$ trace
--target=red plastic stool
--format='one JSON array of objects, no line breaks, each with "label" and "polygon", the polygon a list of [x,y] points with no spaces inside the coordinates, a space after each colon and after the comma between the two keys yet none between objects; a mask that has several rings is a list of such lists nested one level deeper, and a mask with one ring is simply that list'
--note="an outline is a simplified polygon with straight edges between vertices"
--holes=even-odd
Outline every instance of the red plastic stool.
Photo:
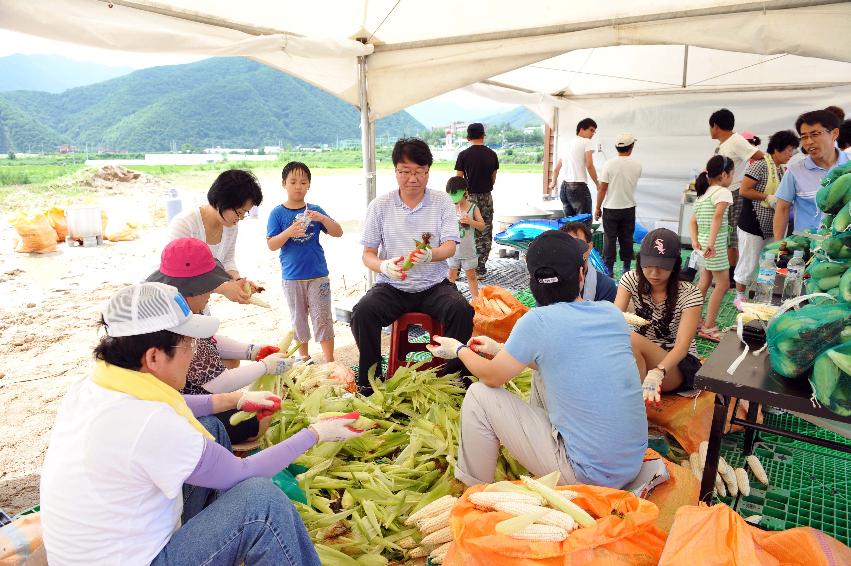
[{"label": "red plastic stool", "polygon": [[[391,378],[399,367],[407,364],[406,358],[409,353],[427,351],[426,347],[427,343],[410,343],[408,336],[409,328],[414,325],[420,326],[432,337],[436,335],[443,335],[443,325],[426,314],[419,312],[410,312],[403,315],[392,324],[391,331],[391,340],[386,379]],[[439,358],[432,358],[432,360],[423,364],[422,369],[435,367],[445,362]]]}]

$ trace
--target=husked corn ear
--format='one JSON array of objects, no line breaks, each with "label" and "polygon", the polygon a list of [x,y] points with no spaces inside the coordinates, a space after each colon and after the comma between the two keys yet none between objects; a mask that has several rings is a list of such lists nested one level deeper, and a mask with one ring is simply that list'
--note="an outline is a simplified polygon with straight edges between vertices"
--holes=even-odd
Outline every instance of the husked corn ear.
[{"label": "husked corn ear", "polygon": [[715,489],[719,496],[723,497],[727,497],[727,491],[724,482],[719,474],[717,472],[715,482]]},{"label": "husked corn ear", "polygon": [[452,543],[452,541],[449,541],[438,547],[429,554],[429,558],[431,563],[438,564],[442,564],[445,558]]},{"label": "husked corn ear", "polygon": [[448,511],[452,508],[457,500],[457,498],[450,495],[446,495],[437,499],[411,515],[405,520],[405,525],[411,526],[418,521],[435,516]]},{"label": "husked corn ear", "polygon": [[450,508],[441,514],[433,516],[417,521],[417,527],[423,535],[427,535],[450,525]]},{"label": "husked corn ear", "polygon": [[623,315],[625,320],[629,325],[638,326],[644,326],[649,324],[649,321],[632,313],[628,312],[624,312]]},{"label": "husked corn ear", "polygon": [[450,541],[453,540],[453,536],[451,527],[447,526],[424,537],[421,542],[421,545],[426,546],[437,546]]},{"label": "husked corn ear", "polygon": [[541,505],[545,502],[541,496],[509,492],[475,492],[468,497],[475,507],[486,510],[494,509],[495,504],[501,502],[508,502],[523,503],[533,505]]},{"label": "husked corn ear", "polygon": [[521,481],[530,489],[541,495],[551,506],[564,512],[571,516],[580,526],[587,527],[592,527],[595,523],[595,519],[586,511],[568,499],[559,494],[559,491],[555,490],[544,485],[530,477],[521,475]]},{"label": "husked corn ear", "polygon": [[706,459],[707,455],[708,447],[708,441],[702,441],[699,446],[699,460],[701,468],[705,468]]},{"label": "husked corn ear", "polygon": [[414,538],[409,536],[397,542],[396,541],[396,545],[405,550],[410,550],[416,548],[419,544]]},{"label": "husked corn ear", "polygon": [[761,521],[762,517],[761,515],[752,515],[746,518],[745,517],[745,521],[751,524],[757,524]]},{"label": "husked corn ear", "polygon": [[690,454],[689,459],[691,469],[699,475],[702,471],[703,466],[701,466],[700,462],[699,455],[697,452]]},{"label": "husked corn ear", "polygon": [[513,538],[526,540],[541,541],[549,541],[560,542],[567,538],[567,530],[550,525],[546,525],[535,523],[515,533],[508,535]]},{"label": "husked corn ear", "polygon": [[746,459],[747,464],[753,472],[756,480],[765,485],[768,485],[769,483],[768,477],[762,465],[757,456],[753,455],[749,455]]},{"label": "husked corn ear", "polygon": [[731,468],[723,457],[719,457],[718,470],[721,473],[722,477],[723,477],[726,470],[728,469],[732,470],[732,468]]},{"label": "husked corn ear", "polygon": [[748,477],[747,471],[742,468],[735,469],[735,474],[739,490],[744,497],[749,496],[750,492],[749,478]]},{"label": "husked corn ear", "polygon": [[[548,509],[546,514],[535,520],[536,523],[554,526],[562,528],[569,532],[578,528],[578,525],[572,517],[561,511]],[[534,512],[538,510],[548,508],[537,506],[518,503],[496,503],[495,510],[518,516]]]},{"label": "husked corn ear", "polygon": [[734,498],[738,495],[739,490],[735,471],[729,466],[726,466],[720,474],[726,486],[726,488],[730,496]]},{"label": "husked corn ear", "polygon": [[428,556],[431,550],[421,546],[419,546],[411,550],[407,553],[408,558],[423,558]]}]

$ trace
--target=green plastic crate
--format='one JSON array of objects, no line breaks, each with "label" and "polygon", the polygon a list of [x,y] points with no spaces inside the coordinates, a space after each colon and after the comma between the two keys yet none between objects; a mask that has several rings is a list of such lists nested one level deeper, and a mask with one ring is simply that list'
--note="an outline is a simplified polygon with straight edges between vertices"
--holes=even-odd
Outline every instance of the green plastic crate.
[{"label": "green plastic crate", "polygon": [[[761,515],[760,527],[772,530],[782,530],[799,526],[811,526],[846,544],[851,542],[849,515],[851,511],[851,464],[836,451],[831,455],[811,451],[800,447],[804,443],[786,444],[775,444],[762,441],[755,443],[754,452],[759,458],[769,478],[769,486],[765,486],[756,481],[751,473],[751,494],[747,497],[738,496],[738,502],[729,497],[720,499],[736,510],[741,516]],[[721,453],[732,467],[744,467],[744,458],[742,454],[743,434],[737,433],[726,436],[722,441]]]}]

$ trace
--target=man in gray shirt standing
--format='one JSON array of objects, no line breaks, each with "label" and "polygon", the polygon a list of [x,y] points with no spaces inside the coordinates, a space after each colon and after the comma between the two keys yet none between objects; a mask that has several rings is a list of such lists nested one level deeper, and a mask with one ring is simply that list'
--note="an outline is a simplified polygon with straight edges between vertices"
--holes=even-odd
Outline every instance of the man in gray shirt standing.
[{"label": "man in gray shirt standing", "polygon": [[[378,197],[369,204],[361,242],[364,247],[362,259],[365,266],[378,274],[375,286],[353,307],[351,327],[359,352],[358,386],[362,393],[371,394],[367,374],[375,365],[375,376],[381,376],[381,330],[407,312],[423,312],[443,324],[444,334],[466,343],[472,334],[474,310],[454,285],[448,281],[448,265],[446,260],[454,255],[459,238],[458,221],[454,205],[446,192],[426,188],[433,158],[428,145],[420,139],[407,138],[396,141],[392,154],[398,189]],[[467,371],[459,361],[454,360],[446,364],[446,372]],[[427,233],[431,247],[420,249],[414,242],[423,240]]]}]

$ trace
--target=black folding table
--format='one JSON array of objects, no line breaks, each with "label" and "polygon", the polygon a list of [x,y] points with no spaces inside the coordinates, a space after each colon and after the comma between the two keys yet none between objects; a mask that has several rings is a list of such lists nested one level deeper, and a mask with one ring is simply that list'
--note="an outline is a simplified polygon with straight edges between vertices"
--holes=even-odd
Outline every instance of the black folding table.
[{"label": "black folding table", "polygon": [[746,419],[740,419],[735,416],[735,410],[729,421],[731,425],[742,425],[745,429],[743,453],[747,456],[752,452],[756,434],[759,430],[851,454],[851,446],[761,424],[756,422],[759,404],[851,424],[851,417],[843,417],[811,401],[812,391],[807,378],[788,379],[772,372],[766,350],[755,356],[750,351],[732,376],[726,370],[745,349],[733,329],[724,333],[720,343],[696,375],[694,388],[715,393],[715,404],[706,460],[700,490],[700,500],[711,503],[720,454],[721,442],[731,398],[749,401]]}]

